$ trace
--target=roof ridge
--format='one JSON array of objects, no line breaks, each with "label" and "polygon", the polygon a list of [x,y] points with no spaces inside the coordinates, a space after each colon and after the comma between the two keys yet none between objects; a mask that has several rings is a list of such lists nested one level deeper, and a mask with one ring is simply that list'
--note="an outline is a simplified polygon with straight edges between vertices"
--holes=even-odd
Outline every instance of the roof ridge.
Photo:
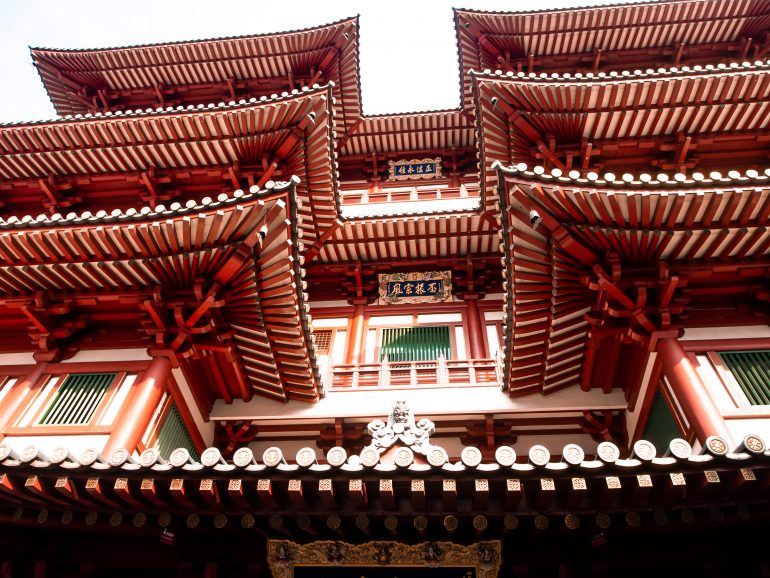
[{"label": "roof ridge", "polygon": [[432,109],[411,111],[402,111],[389,113],[369,114],[362,114],[363,120],[369,119],[382,118],[412,115],[424,115],[438,113],[462,113],[464,108],[457,106],[459,107],[453,108]]},{"label": "roof ridge", "polygon": [[507,11],[505,10],[488,10],[461,8],[452,8],[455,15],[463,14],[486,15],[515,16],[526,16],[540,14],[565,13],[592,10],[650,6],[654,5],[677,4],[692,3],[690,4],[717,3],[723,2],[725,0],[638,0],[631,2],[612,2],[605,4],[589,4],[564,8],[535,8],[528,10]]},{"label": "roof ridge", "polygon": [[185,202],[174,201],[168,206],[160,204],[153,208],[146,204],[139,208],[115,209],[110,212],[102,210],[96,212],[86,211],[79,213],[72,211],[65,215],[58,213],[51,215],[41,214],[36,217],[28,214],[20,217],[14,215],[7,218],[0,218],[0,229],[10,229],[17,230],[48,227],[99,225],[114,222],[137,221],[148,221],[172,218],[180,215],[194,213],[214,209],[219,209],[224,206],[237,205],[273,194],[293,191],[301,181],[293,174],[287,181],[269,181],[261,188],[255,185],[246,190],[236,189],[229,193],[221,193],[216,199],[206,196],[198,200],[192,199]]},{"label": "roof ridge", "polygon": [[312,32],[322,29],[340,25],[344,23],[353,22],[358,23],[360,16],[356,15],[344,18],[331,22],[310,27],[263,33],[236,35],[198,39],[193,39],[115,46],[83,48],[73,48],[29,47],[30,53],[76,53],[116,51],[143,48],[156,48],[189,44],[193,44],[262,38]]},{"label": "roof ridge", "polygon": [[332,80],[323,85],[316,84],[311,87],[306,87],[268,96],[254,97],[247,99],[231,100],[227,102],[181,105],[173,107],[152,107],[113,111],[60,116],[55,118],[26,121],[17,121],[0,123],[0,130],[7,128],[19,128],[45,125],[50,124],[63,124],[69,122],[80,122],[116,118],[131,117],[129,118],[157,117],[188,112],[198,112],[232,110],[256,105],[277,103],[287,101],[299,97],[330,92],[335,85]]},{"label": "roof ridge", "polygon": [[[577,170],[571,170],[565,175],[561,169],[555,168],[548,171],[541,165],[530,166],[523,162],[510,166],[496,159],[489,169],[511,176],[521,176],[526,179],[532,179],[542,182],[550,182],[556,185],[569,185],[588,186],[594,188],[610,188],[616,192],[621,192],[625,189],[636,191],[654,187],[653,193],[662,195],[678,193],[684,186],[689,191],[699,187],[706,187],[710,190],[729,190],[741,187],[765,187],[770,177],[770,167],[761,171],[757,169],[729,170],[726,176],[719,170],[713,170],[706,174],[697,170],[689,175],[678,172],[660,171],[655,175],[645,172],[637,174],[625,172],[621,175],[608,171],[601,175],[596,171],[589,171],[585,176]],[[660,185],[670,187],[666,189]]]},{"label": "roof ridge", "polygon": [[713,76],[735,74],[757,73],[770,69],[770,59],[742,60],[728,63],[685,65],[677,66],[639,69],[603,72],[567,73],[504,72],[500,69],[493,71],[487,68],[482,71],[469,69],[467,74],[473,78],[498,79],[511,79],[520,84],[542,84],[568,82],[585,83],[585,84],[615,82],[626,82],[644,78],[684,78]]},{"label": "roof ridge", "polygon": [[[476,446],[465,446],[458,461],[452,463],[445,451],[425,464],[414,463],[414,453],[410,450],[405,458],[392,465],[381,464],[379,452],[365,449],[350,455],[342,446],[334,446],[325,452],[327,464],[318,464],[315,448],[299,449],[297,464],[287,464],[282,448],[275,446],[265,449],[259,462],[251,448],[242,445],[228,462],[216,446],[210,446],[200,454],[200,461],[195,461],[186,448],[180,447],[170,453],[167,460],[161,459],[157,448],[149,448],[143,451],[137,460],[130,459],[127,450],[120,448],[105,456],[94,448],[87,448],[77,457],[66,447],[58,448],[51,456],[45,455],[34,443],[18,453],[5,443],[0,446],[0,468],[7,470],[31,465],[37,469],[64,468],[69,471],[96,469],[100,471],[153,471],[165,472],[183,469],[191,473],[213,468],[223,472],[245,471],[256,474],[270,471],[285,473],[304,471],[323,473],[331,471],[354,473],[370,470],[382,472],[405,471],[420,473],[431,470],[451,472],[482,471],[489,474],[516,471],[523,473],[547,472],[564,473],[579,471],[614,471],[616,467],[634,469],[643,467],[672,468],[686,464],[705,469],[720,462],[740,464],[752,459],[767,459],[765,452],[766,443],[759,434],[749,433],[733,451],[725,439],[711,435],[697,453],[685,439],[675,438],[665,447],[657,448],[653,442],[643,439],[637,440],[629,450],[624,451],[613,442],[604,441],[596,445],[590,456],[580,444],[568,443],[562,448],[562,459],[552,460],[551,452],[541,444],[532,444],[521,458],[526,458],[526,463],[517,463],[517,453],[511,446],[499,445],[493,459],[485,459]],[[301,457],[308,449],[310,454]]]}]

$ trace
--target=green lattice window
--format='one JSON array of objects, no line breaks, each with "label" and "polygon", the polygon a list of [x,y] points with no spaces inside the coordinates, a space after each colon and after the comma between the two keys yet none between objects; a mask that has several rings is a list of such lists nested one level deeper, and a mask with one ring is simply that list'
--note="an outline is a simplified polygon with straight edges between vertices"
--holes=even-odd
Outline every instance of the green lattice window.
[{"label": "green lattice window", "polygon": [[426,326],[424,327],[392,328],[383,329],[381,342],[380,355],[382,361],[386,356],[389,362],[419,361],[435,361],[441,354],[447,359],[451,358],[450,326]]},{"label": "green lattice window", "polygon": [[44,425],[88,425],[108,391],[117,374],[113,373],[84,373],[82,374],[69,374],[58,388],[53,399],[37,423]]},{"label": "green lattice window", "polygon": [[176,407],[172,403],[158,432],[157,440],[158,450],[160,454],[163,458],[168,458],[171,453],[178,448],[184,448],[188,450],[193,459],[199,459],[199,455],[192,440],[188,430],[183,420]]},{"label": "green lattice window", "polygon": [[680,437],[680,431],[672,413],[662,393],[657,390],[652,404],[646,427],[642,436],[642,438],[651,442],[655,445],[659,453],[663,453],[673,439]]},{"label": "green lattice window", "polygon": [[719,354],[726,368],[730,370],[733,376],[752,405],[770,405],[770,351],[766,350],[759,351],[743,351],[723,352]]}]

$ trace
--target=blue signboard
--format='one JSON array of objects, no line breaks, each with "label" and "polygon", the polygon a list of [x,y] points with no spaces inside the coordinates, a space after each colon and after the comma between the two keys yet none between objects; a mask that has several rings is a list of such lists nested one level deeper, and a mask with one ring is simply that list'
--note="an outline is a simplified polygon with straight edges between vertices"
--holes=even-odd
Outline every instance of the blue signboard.
[{"label": "blue signboard", "polygon": [[441,158],[431,158],[393,161],[389,161],[389,180],[401,180],[424,179],[435,178],[441,176]]}]

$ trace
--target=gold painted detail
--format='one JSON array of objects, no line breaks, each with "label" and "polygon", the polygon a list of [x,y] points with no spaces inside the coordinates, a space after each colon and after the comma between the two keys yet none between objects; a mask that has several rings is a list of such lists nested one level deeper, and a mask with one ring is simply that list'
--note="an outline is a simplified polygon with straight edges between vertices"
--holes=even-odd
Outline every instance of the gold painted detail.
[{"label": "gold painted detail", "polygon": [[373,565],[392,566],[434,566],[475,568],[477,578],[495,578],[499,572],[501,561],[501,541],[484,541],[467,546],[446,542],[427,542],[415,545],[409,545],[392,541],[374,541],[358,545],[335,541],[320,541],[307,544],[299,544],[286,540],[268,540],[268,561],[274,578],[292,578],[295,566],[369,566]]},{"label": "gold painted detail", "polygon": [[441,157],[434,158],[414,159],[393,161],[389,161],[389,181],[418,180],[438,178],[442,177]]},{"label": "gold painted detail", "polygon": [[450,301],[452,292],[451,271],[431,271],[427,272],[379,274],[379,304],[408,304],[432,302],[432,303]]}]

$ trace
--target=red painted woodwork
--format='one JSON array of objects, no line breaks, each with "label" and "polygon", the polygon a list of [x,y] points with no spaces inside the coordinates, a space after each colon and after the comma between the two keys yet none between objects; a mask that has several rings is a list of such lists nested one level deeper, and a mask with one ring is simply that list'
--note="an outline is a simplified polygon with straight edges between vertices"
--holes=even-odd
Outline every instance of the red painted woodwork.
[{"label": "red painted woodwork", "polygon": [[464,295],[466,306],[466,323],[468,331],[468,336],[470,348],[470,359],[482,359],[487,357],[484,338],[484,326],[478,304],[478,297],[474,295]]},{"label": "red painted woodwork", "polygon": [[697,0],[682,0],[675,2],[631,3],[609,7],[599,6],[565,9],[534,10],[530,12],[487,12],[461,9],[454,12],[460,59],[463,105],[469,109],[474,103],[469,70],[501,70],[505,72],[547,74],[558,72],[598,74],[611,71],[744,61],[763,57],[766,51],[766,42],[756,40],[765,36],[768,7],[765,3],[742,0],[721,0],[710,4]]},{"label": "red painted woodwork", "polygon": [[16,382],[5,396],[0,405],[0,432],[4,432],[12,423],[19,413],[32,398],[33,394],[40,385],[41,379],[46,370],[48,364],[44,362],[38,364]]},{"label": "red painted woodwork", "polygon": [[132,387],[131,391],[125,401],[122,409],[116,419],[110,436],[102,452],[104,456],[108,456],[116,449],[125,449],[131,452],[135,450],[148,426],[167,388],[167,381],[171,374],[172,365],[168,357],[160,356],[155,358],[147,369]]},{"label": "red painted woodwork", "polygon": [[[354,18],[300,32],[184,43],[84,51],[33,49],[33,59],[60,113],[138,110],[0,127],[0,217],[22,220],[0,223],[0,351],[37,350],[37,359],[65,359],[79,350],[131,346],[171,357],[183,373],[202,416],[218,401],[249,403],[255,393],[278,401],[319,399],[318,373],[304,316],[309,301],[357,302],[338,314],[350,317],[344,363],[331,370],[332,386],[384,385],[397,387],[500,383],[486,343],[485,308],[499,309],[498,302],[478,301],[483,296],[508,290],[503,385],[513,396],[568,388],[622,388],[635,408],[653,334],[675,334],[684,325],[766,323],[770,200],[764,181],[727,178],[730,169],[764,169],[770,132],[765,120],[770,101],[765,64],[750,62],[766,56],[768,3],[751,0],[725,0],[710,7],[694,0],[649,6],[495,14],[460,10],[455,13],[464,107],[453,110],[362,116],[358,78],[358,27]],[[447,360],[430,367],[363,364],[369,314],[376,310],[385,314],[463,312],[468,360]],[[370,308],[379,273],[434,270],[451,269],[455,291],[466,302]],[[422,181],[389,181],[388,161],[441,156],[442,176]],[[543,171],[498,172],[492,162],[539,164]],[[622,183],[598,186],[613,166],[634,173]],[[479,200],[481,209],[443,210],[438,201]],[[641,184],[640,171],[669,174],[666,183]],[[289,194],[279,194],[269,187],[294,175],[298,178]],[[706,172],[707,187],[683,181],[696,172]],[[256,206],[277,203],[257,226]],[[21,216],[60,212],[57,223]],[[74,227],[60,215],[89,211]],[[730,61],[737,65],[694,69],[693,64]],[[670,21],[662,44],[650,33]],[[112,437],[136,437],[123,422]],[[146,218],[125,212],[146,205],[152,209]],[[427,210],[411,211],[411,202],[429,201]],[[707,180],[711,169],[720,169],[726,178]],[[188,423],[179,392],[168,384]],[[627,36],[629,24],[642,33]]]},{"label": "red painted woodwork", "polygon": [[345,364],[356,364],[362,361],[361,357],[363,352],[365,335],[364,331],[365,321],[365,304],[361,303],[355,303],[352,318],[352,322],[349,334],[345,360]]},{"label": "red painted woodwork", "polygon": [[702,443],[710,436],[719,436],[723,438],[729,443],[733,443],[731,435],[718,409],[709,395],[705,386],[688,356],[678,339],[671,337],[666,337],[659,340],[656,348],[663,370],[663,374],[667,379],[676,398],[695,433],[698,440]]},{"label": "red painted woodwork", "polygon": [[690,340],[682,341],[682,346],[686,351],[691,352],[720,351],[745,350],[770,349],[770,338],[765,337],[763,338],[742,338],[720,339]]},{"label": "red painted woodwork", "polygon": [[317,84],[334,83],[334,97],[337,102],[335,124],[342,133],[361,117],[360,88],[358,70],[358,17],[353,17],[329,24],[278,34],[264,34],[178,43],[166,43],[118,48],[83,50],[32,49],[32,59],[59,115],[119,110],[177,106],[236,101],[311,87]]}]

